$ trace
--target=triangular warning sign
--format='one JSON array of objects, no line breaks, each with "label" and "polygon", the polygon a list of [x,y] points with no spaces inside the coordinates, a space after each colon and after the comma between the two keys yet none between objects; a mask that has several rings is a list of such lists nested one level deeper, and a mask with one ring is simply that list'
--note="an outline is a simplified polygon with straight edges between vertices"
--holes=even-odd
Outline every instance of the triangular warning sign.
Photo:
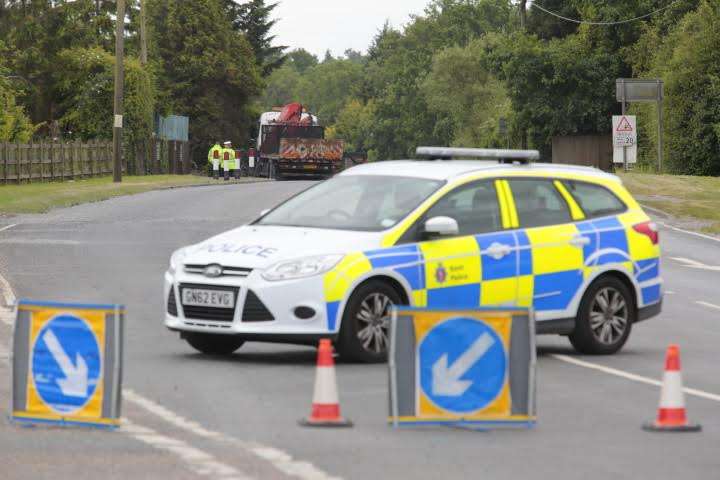
[{"label": "triangular warning sign", "polygon": [[616,130],[618,132],[632,132],[633,130],[632,126],[631,125],[625,116],[623,116],[620,120],[620,121]]}]

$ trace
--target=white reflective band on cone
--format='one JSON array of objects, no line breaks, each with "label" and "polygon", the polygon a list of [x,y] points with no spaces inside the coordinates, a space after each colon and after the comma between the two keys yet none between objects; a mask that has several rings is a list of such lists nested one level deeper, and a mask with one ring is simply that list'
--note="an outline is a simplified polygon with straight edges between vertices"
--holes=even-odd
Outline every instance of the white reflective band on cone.
[{"label": "white reflective band on cone", "polygon": [[665,371],[663,378],[663,382],[659,406],[662,408],[684,408],[685,406],[682,382],[682,374],[678,371]]},{"label": "white reflective band on cone", "polygon": [[338,404],[338,394],[334,367],[317,367],[314,389],[313,400],[313,404]]}]

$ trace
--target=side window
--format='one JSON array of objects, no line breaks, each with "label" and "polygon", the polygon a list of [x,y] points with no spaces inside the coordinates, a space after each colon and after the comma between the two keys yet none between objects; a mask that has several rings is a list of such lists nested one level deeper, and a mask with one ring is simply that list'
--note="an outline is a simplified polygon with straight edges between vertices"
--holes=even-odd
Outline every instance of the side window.
[{"label": "side window", "polygon": [[469,235],[497,231],[502,229],[501,225],[500,212],[494,181],[482,181],[460,187],[452,191],[439,200],[436,204],[429,209],[423,218],[427,219],[437,216],[445,216],[453,218],[458,222],[460,235]]},{"label": "side window", "polygon": [[585,214],[587,218],[594,218],[602,216],[618,214],[623,212],[627,209],[626,205],[609,190],[602,186],[583,182],[573,181],[562,181],[566,187]]},{"label": "side window", "polygon": [[571,215],[569,207],[550,179],[507,179],[513,195],[519,222],[521,228],[528,228],[568,223],[573,221]]}]

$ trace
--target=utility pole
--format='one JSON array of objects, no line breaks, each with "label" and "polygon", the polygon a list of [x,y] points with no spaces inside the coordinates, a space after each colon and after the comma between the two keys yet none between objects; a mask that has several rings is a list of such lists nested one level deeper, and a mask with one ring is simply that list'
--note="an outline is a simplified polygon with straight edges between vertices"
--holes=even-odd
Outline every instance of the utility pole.
[{"label": "utility pole", "polygon": [[140,41],[141,45],[140,60],[143,66],[147,64],[147,45],[146,22],[146,13],[145,6],[146,0],[140,0]]},{"label": "utility pole", "polygon": [[113,181],[117,183],[122,182],[122,144],[123,122],[123,105],[124,83],[124,44],[125,12],[125,0],[117,0],[116,37],[116,45],[115,49],[116,57],[114,89],[114,111],[113,134],[113,157],[114,161],[113,176]]}]

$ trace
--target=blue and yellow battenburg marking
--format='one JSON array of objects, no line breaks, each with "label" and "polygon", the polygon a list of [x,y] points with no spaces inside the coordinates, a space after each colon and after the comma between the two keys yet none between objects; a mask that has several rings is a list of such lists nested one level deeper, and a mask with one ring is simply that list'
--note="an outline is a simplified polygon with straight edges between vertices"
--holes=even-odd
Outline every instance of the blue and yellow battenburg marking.
[{"label": "blue and yellow battenburg marking", "polygon": [[[634,277],[640,288],[639,306],[655,303],[661,299],[659,263],[659,248],[641,234],[633,230],[632,225],[648,220],[640,210],[632,210],[625,214],[558,225],[451,238],[374,250],[349,255],[324,279],[329,331],[336,331],[339,323],[337,317],[340,304],[355,280],[373,271],[390,270],[404,279],[412,295],[412,304],[418,307],[432,307],[473,308],[483,306],[514,305],[533,308],[537,312],[566,310],[577,297],[581,289],[597,274],[608,269],[610,265],[617,266]],[[511,226],[517,219],[513,203],[504,202],[505,210],[502,215]],[[491,252],[496,244],[510,247],[504,255],[495,255]],[[499,181],[498,195],[508,196],[506,182]],[[566,191],[576,208],[572,212],[574,218],[585,218],[582,212]],[[585,244],[572,244],[575,237],[585,237]]]}]

